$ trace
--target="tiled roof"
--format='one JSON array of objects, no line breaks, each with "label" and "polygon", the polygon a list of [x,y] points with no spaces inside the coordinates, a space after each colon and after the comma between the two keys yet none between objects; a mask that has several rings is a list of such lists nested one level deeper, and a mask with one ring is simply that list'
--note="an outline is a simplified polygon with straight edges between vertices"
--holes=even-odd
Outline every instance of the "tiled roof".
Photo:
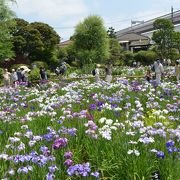
[{"label": "tiled roof", "polygon": [[126,33],[128,34],[124,34],[122,35],[117,37],[117,38],[119,42],[126,41],[136,41],[139,40],[137,41],[142,40],[149,40],[149,38],[145,36],[135,33]]}]

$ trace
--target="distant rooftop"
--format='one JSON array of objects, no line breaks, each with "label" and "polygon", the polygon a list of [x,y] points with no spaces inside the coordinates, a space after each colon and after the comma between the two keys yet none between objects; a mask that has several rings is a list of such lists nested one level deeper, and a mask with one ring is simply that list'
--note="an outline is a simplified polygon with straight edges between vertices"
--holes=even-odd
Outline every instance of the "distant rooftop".
[{"label": "distant rooftop", "polygon": [[62,47],[66,46],[72,43],[74,41],[70,40],[66,40],[66,41],[60,43],[59,46]]},{"label": "distant rooftop", "polygon": [[145,23],[134,25],[134,26],[123,29],[116,32],[117,37],[121,36],[122,35],[130,32],[134,32],[139,34],[151,31],[154,29],[153,24],[153,22],[157,19],[168,19],[173,20],[173,24],[176,25],[176,24],[180,24],[180,10],[173,12],[173,14],[171,13],[166,14],[162,16],[157,17],[150,20],[143,22]]}]

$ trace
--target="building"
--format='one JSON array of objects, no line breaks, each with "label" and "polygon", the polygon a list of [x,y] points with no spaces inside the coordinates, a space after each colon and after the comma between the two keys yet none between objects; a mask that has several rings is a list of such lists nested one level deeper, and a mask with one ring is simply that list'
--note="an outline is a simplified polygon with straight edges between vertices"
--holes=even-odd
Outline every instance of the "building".
[{"label": "building", "polygon": [[129,32],[118,36],[118,39],[120,43],[123,48],[123,49],[128,50],[135,52],[141,50],[147,50],[150,45],[150,38],[146,36],[138,34],[139,33]]},{"label": "building", "polygon": [[144,50],[148,48],[152,43],[151,38],[154,31],[154,29],[153,24],[155,20],[160,19],[167,19],[172,20],[173,23],[175,28],[175,31],[180,31],[180,10],[173,12],[173,9],[172,12],[168,14],[166,14],[142,23],[143,24],[138,24],[118,31],[116,33],[117,38],[119,42],[125,50],[129,50],[133,51]]},{"label": "building", "polygon": [[60,47],[65,47],[71,44],[72,44],[73,41],[71,40],[67,40],[65,41],[60,43],[59,46]]}]

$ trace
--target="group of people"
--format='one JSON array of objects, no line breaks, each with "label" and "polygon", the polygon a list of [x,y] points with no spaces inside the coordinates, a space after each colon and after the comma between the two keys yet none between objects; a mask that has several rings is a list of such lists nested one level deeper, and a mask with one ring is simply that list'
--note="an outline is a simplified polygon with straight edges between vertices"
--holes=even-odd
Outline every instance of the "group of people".
[{"label": "group of people", "polygon": [[11,70],[13,71],[9,72],[8,69],[4,69],[4,72],[2,76],[3,76],[4,86],[8,87],[11,86],[16,86],[18,83],[23,82],[27,82],[28,80],[28,73],[31,71],[27,68],[18,68],[17,70],[13,69]]},{"label": "group of people", "polygon": [[[31,71],[28,67],[24,67],[22,68],[17,68],[17,70],[13,69],[9,73],[8,69],[4,69],[4,71],[2,75],[3,77],[3,82],[5,87],[11,87],[9,86],[15,87],[19,84],[23,82],[27,82],[27,84],[31,83],[29,81],[29,74]],[[40,66],[39,76],[40,80],[47,80],[47,74],[45,68],[41,67]]]},{"label": "group of people", "polygon": [[[152,81],[152,76],[151,71],[153,71],[155,73],[156,83],[159,84],[161,83],[161,78],[164,74],[164,69],[163,64],[159,61],[161,60],[157,59],[152,66],[147,69],[146,75],[146,79],[149,83],[151,79]],[[175,64],[175,68],[174,70],[177,81],[178,82],[179,82],[180,76],[180,60],[176,60]],[[168,63],[167,65],[169,66],[171,63],[171,61],[167,61]]]},{"label": "group of people", "polygon": [[[152,65],[153,66],[149,66],[146,73],[146,79],[149,83],[153,78],[152,72],[154,72],[155,76],[155,80],[157,85],[161,83],[161,79],[164,74],[164,70],[163,61],[162,64],[158,58]],[[112,79],[112,65],[111,63],[107,63],[105,67],[105,81],[109,83],[111,83]],[[175,68],[174,70],[177,81],[178,83],[180,79],[180,59],[175,61]],[[95,81],[98,82],[100,81],[100,65],[98,64],[96,64],[96,68],[93,73],[93,74],[95,77]],[[167,60],[167,64],[168,66],[172,63],[171,62],[170,60]]]},{"label": "group of people", "polygon": [[[107,65],[106,63],[105,70],[105,81],[109,83],[111,83],[112,79],[112,65],[113,64],[109,63]],[[96,64],[96,67],[93,73],[93,74],[95,77],[95,81],[98,83],[100,80],[100,68],[99,70],[100,66],[99,64]]]},{"label": "group of people", "polygon": [[[28,77],[30,70],[31,69],[25,68],[18,68],[17,70],[13,69],[12,69],[11,73],[6,69],[4,69],[3,78],[4,82],[4,86],[8,87],[9,86],[16,86],[18,83],[23,82],[28,82]],[[163,68],[164,61],[161,63],[159,59],[157,59],[152,66],[149,66],[146,73],[146,80],[149,82],[153,79],[152,72],[154,72],[157,85],[161,83],[161,79],[164,73],[164,66]],[[107,63],[105,67],[105,81],[109,83],[111,83],[112,79],[112,63]],[[59,68],[59,67],[56,68],[55,72],[59,77],[60,73],[62,75],[66,74],[67,68],[66,64],[64,61]],[[98,64],[96,64],[96,68],[92,71],[92,73],[95,77],[95,81],[98,83],[100,80],[100,65]],[[177,79],[178,83],[180,79],[180,59],[175,61],[175,75]],[[47,80],[47,74],[45,68],[41,67],[39,72],[40,78],[40,80]]]},{"label": "group of people", "polygon": [[66,62],[62,62],[64,63],[61,63],[61,66],[56,68],[55,71],[55,72],[57,76],[61,75],[65,75],[67,70]]}]

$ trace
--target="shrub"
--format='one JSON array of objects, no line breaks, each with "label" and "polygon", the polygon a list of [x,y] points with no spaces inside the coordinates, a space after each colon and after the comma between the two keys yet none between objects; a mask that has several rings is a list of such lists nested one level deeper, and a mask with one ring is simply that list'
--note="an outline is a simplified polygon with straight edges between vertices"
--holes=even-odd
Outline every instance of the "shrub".
[{"label": "shrub", "polygon": [[0,84],[2,83],[3,75],[2,77],[3,73],[3,69],[1,68],[0,68]]},{"label": "shrub", "polygon": [[72,61],[71,64],[73,67],[79,67],[80,65],[78,61]]},{"label": "shrub", "polygon": [[31,71],[29,75],[29,79],[31,82],[34,81],[40,80],[40,74],[39,73],[40,69],[36,67],[37,68],[35,68]]},{"label": "shrub", "polygon": [[2,79],[3,71],[2,67],[1,69],[0,67],[0,79]]},{"label": "shrub", "polygon": [[134,61],[134,54],[130,51],[125,51],[125,53],[124,51],[122,55],[123,57],[122,58],[124,62],[124,66],[125,65],[131,66],[133,61]]},{"label": "shrub", "polygon": [[152,64],[157,57],[157,54],[155,52],[151,51],[140,51],[134,54],[134,58],[138,63],[138,61],[142,63],[141,64],[145,65],[149,65]]}]

